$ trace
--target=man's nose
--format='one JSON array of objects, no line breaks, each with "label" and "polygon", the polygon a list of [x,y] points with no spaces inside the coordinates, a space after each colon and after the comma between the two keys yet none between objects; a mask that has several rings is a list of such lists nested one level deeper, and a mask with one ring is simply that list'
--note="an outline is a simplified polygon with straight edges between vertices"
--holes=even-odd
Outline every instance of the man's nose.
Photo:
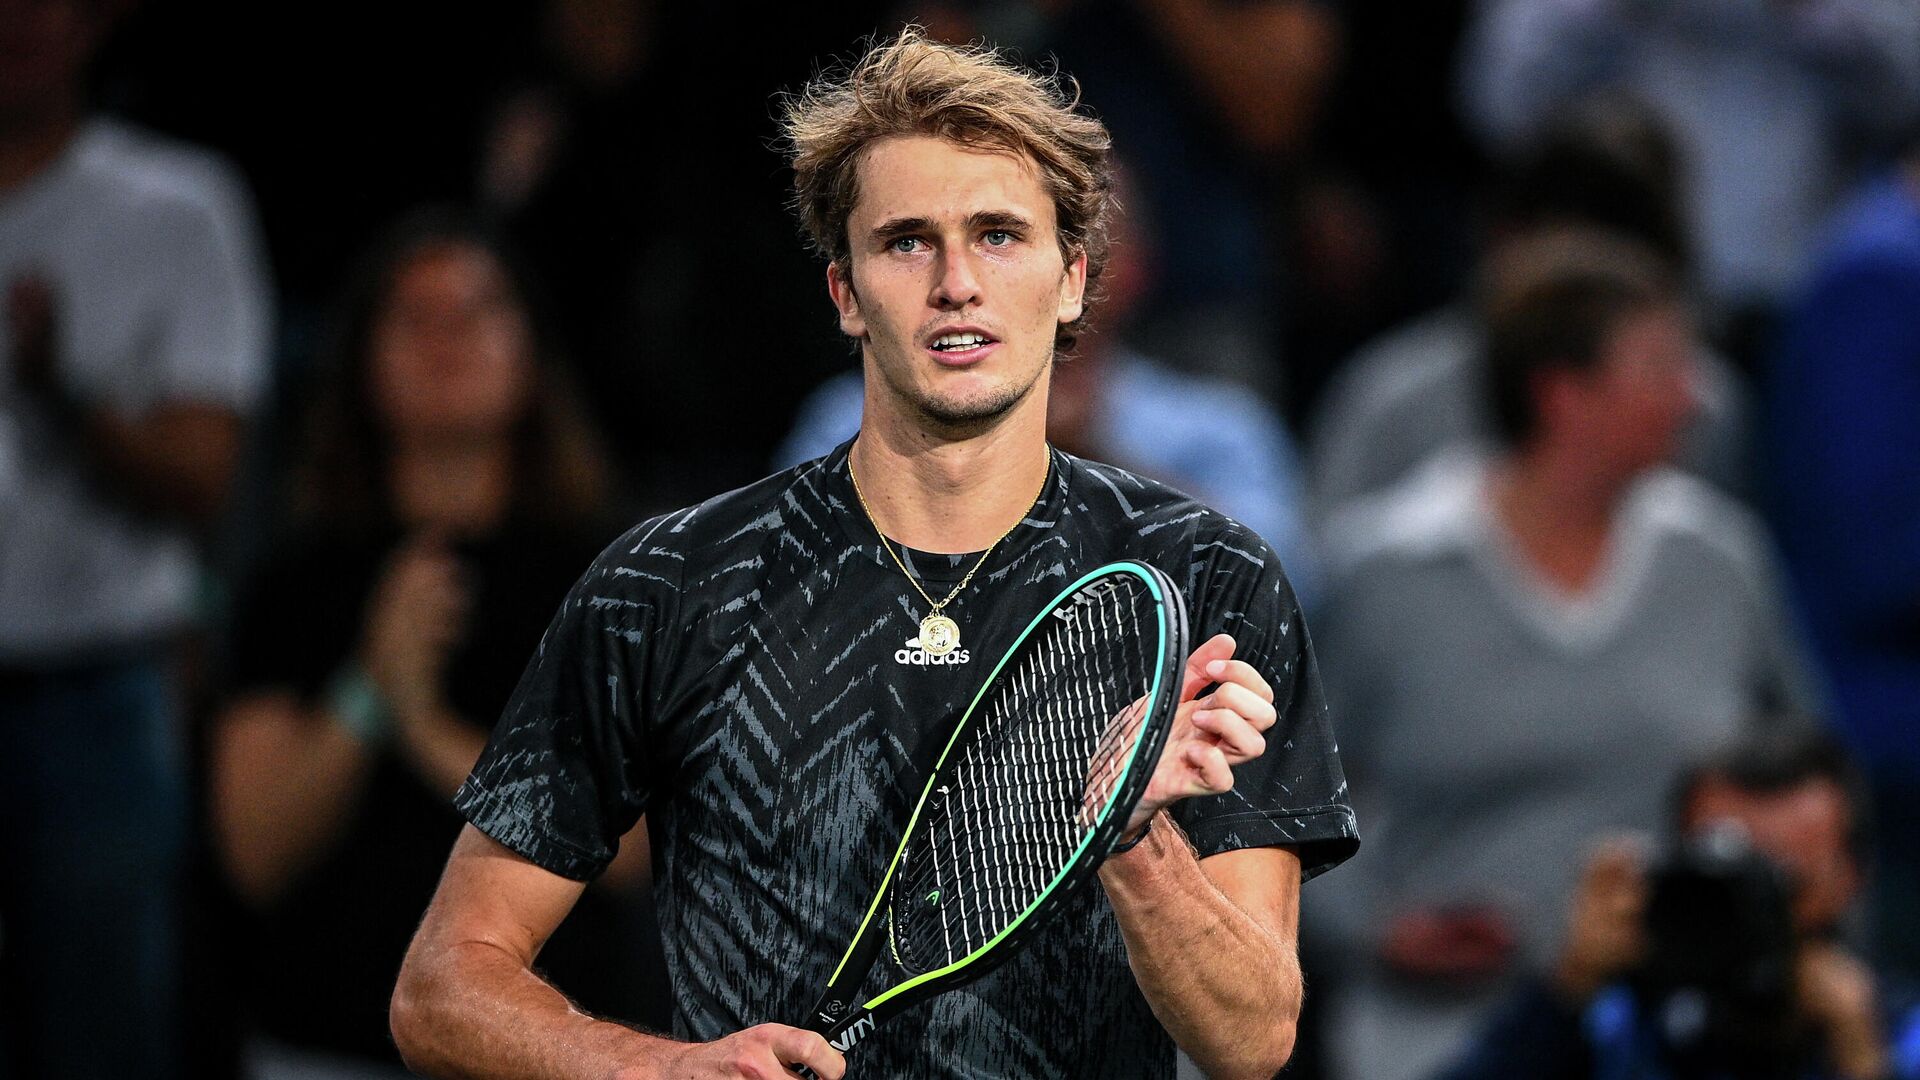
[{"label": "man's nose", "polygon": [[934,306],[944,310],[961,309],[979,301],[981,288],[970,253],[962,247],[948,250],[939,261],[938,270],[931,297]]}]

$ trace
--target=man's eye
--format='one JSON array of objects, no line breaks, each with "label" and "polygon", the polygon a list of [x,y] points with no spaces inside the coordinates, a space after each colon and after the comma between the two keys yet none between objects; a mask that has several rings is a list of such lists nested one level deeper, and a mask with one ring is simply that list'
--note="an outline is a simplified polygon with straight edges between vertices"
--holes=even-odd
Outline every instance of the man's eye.
[{"label": "man's eye", "polygon": [[893,239],[889,244],[889,249],[901,253],[911,253],[917,250],[921,242],[919,238],[910,236],[904,236]]},{"label": "man's eye", "polygon": [[987,231],[982,238],[990,246],[1005,246],[1014,242],[1017,238],[1012,231],[997,229]]}]

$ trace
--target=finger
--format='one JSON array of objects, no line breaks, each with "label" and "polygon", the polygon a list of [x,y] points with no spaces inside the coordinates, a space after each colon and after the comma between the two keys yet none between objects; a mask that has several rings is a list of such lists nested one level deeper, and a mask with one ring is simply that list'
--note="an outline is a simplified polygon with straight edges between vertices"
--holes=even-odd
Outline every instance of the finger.
[{"label": "finger", "polygon": [[437,574],[423,582],[419,600],[442,616],[452,616],[461,613],[468,607],[471,597],[457,573]]},{"label": "finger", "polygon": [[1274,690],[1267,680],[1255,667],[1243,660],[1219,661],[1219,671],[1209,673],[1217,683],[1240,686],[1268,702],[1273,702],[1275,698]]},{"label": "finger", "polygon": [[470,599],[460,572],[452,563],[415,561],[399,569],[396,579],[396,590],[399,600],[406,608],[440,615],[460,607]]},{"label": "finger", "polygon": [[1231,765],[1258,758],[1265,750],[1265,740],[1253,723],[1230,709],[1203,709],[1195,712],[1192,718],[1195,727],[1215,737],[1220,748],[1224,750]]},{"label": "finger", "polygon": [[783,1064],[804,1066],[824,1080],[839,1080],[845,1072],[845,1060],[843,1055],[831,1047],[823,1036],[816,1032],[794,1028],[787,1028],[774,1033],[770,1046],[775,1055]]},{"label": "finger", "polygon": [[1644,889],[1644,865],[1646,857],[1641,840],[1635,837],[1619,835],[1606,838],[1595,848],[1588,864],[1585,877],[1587,886],[1599,894],[1637,894]]},{"label": "finger", "polygon": [[1277,713],[1271,701],[1257,695],[1255,691],[1237,683],[1228,683],[1220,686],[1212,693],[1201,699],[1202,708],[1210,711],[1223,709],[1231,711],[1244,718],[1258,730],[1263,731],[1271,727],[1277,718]]},{"label": "finger", "polygon": [[1220,794],[1232,789],[1233,781],[1232,772],[1221,749],[1216,745],[1196,742],[1188,745],[1183,756],[1186,763],[1193,771],[1197,794]]},{"label": "finger", "polygon": [[1207,668],[1215,661],[1225,661],[1230,659],[1236,647],[1234,638],[1222,632],[1202,644],[1191,653],[1185,666],[1184,679],[1179,700],[1183,703],[1192,700],[1202,688],[1215,682],[1215,676],[1209,674]]},{"label": "finger", "polygon": [[411,588],[452,588],[458,585],[461,575],[461,568],[456,558],[446,553],[426,550],[412,550],[402,554],[395,564],[395,577]]}]

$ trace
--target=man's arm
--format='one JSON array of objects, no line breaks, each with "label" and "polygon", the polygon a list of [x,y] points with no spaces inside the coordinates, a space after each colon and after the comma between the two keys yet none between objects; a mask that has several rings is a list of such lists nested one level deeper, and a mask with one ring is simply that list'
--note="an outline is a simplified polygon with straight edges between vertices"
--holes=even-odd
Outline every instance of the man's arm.
[{"label": "man's arm", "polygon": [[[1172,731],[1127,831],[1139,843],[1106,861],[1099,874],[1116,914],[1138,984],[1161,1024],[1210,1077],[1269,1079],[1290,1057],[1303,990],[1297,955],[1298,900],[1302,871],[1299,857],[1288,847],[1262,847],[1223,852],[1201,861],[1166,809],[1183,798],[1228,792],[1234,785],[1233,767],[1259,758],[1267,747],[1264,734],[1277,721],[1273,688],[1253,666],[1232,657],[1239,646],[1233,637],[1220,633],[1196,648],[1187,661]],[[1202,698],[1196,695],[1209,684],[1216,688]]]},{"label": "man's arm", "polygon": [[1296,950],[1301,864],[1291,848],[1267,847],[1223,852],[1200,861],[1170,816],[1162,812],[1136,848],[1108,859],[1099,873],[1119,923],[1135,978],[1157,1017],[1178,1044],[1211,1078],[1269,1078],[1285,1064],[1292,1050],[1304,988]]},{"label": "man's arm", "polygon": [[462,831],[435,896],[407,954],[393,998],[390,1017],[393,1036],[409,1068],[429,1076],[526,1080],[642,1080],[646,1078],[786,1078],[789,1065],[804,1064],[826,1080],[842,1077],[845,1061],[817,1033],[775,1024],[761,1025],[711,1043],[687,1044],[643,1033],[581,1012],[531,970],[539,949],[575,903],[585,886],[536,866],[469,826]]},{"label": "man's arm", "polygon": [[191,400],[164,402],[136,416],[77,398],[58,377],[56,343],[59,332],[52,287],[38,276],[25,276],[9,283],[6,301],[13,346],[7,365],[14,380],[60,422],[99,482],[132,509],[155,516],[176,517],[198,527],[212,521],[221,509],[238,463],[244,426],[239,412],[225,405]]},{"label": "man's arm", "polygon": [[104,407],[87,408],[79,418],[80,444],[101,483],[133,509],[150,515],[176,517],[194,526],[207,525],[220,513],[237,468],[244,428],[240,414],[224,406],[195,402],[164,404],[136,417]]}]

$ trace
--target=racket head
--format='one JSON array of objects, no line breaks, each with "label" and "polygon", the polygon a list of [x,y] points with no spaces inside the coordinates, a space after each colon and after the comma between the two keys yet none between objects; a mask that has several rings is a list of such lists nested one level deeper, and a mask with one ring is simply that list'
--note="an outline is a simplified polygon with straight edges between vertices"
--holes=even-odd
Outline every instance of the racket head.
[{"label": "racket head", "polygon": [[[1100,567],[1077,578],[1040,610],[990,672],[942,749],[866,918],[810,1018],[817,1029],[850,1042],[899,1010],[989,973],[1046,925],[1094,880],[1098,865],[1115,847],[1159,760],[1178,701],[1188,644],[1185,605],[1179,589],[1165,573],[1129,559]],[[851,997],[883,947],[901,980],[863,1003]]]}]

